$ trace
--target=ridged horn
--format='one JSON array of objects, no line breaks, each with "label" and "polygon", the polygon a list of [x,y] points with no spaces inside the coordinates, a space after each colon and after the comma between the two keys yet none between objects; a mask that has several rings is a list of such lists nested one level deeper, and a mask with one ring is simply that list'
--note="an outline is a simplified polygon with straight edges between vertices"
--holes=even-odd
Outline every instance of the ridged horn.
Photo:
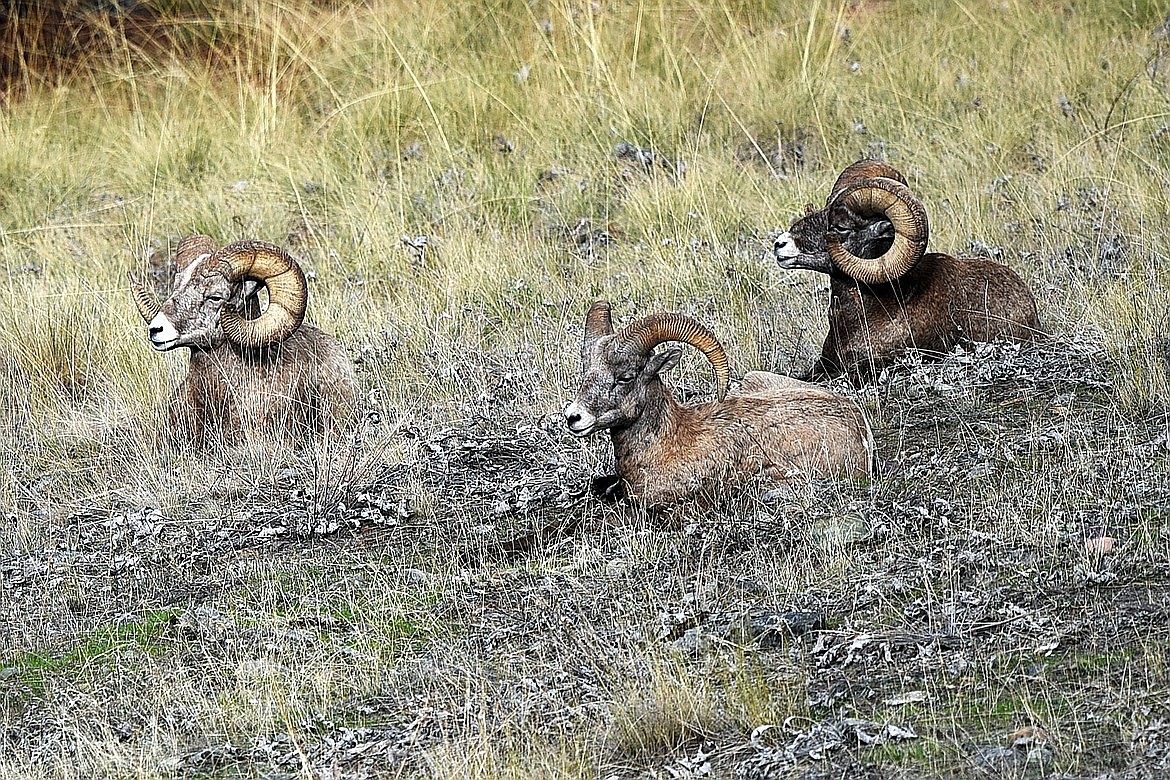
[{"label": "ridged horn", "polygon": [[647,354],[659,344],[669,341],[679,341],[695,347],[704,353],[714,369],[717,387],[717,399],[722,401],[728,391],[730,376],[729,363],[726,353],[716,338],[706,327],[687,315],[663,312],[645,317],[621,329],[614,338],[643,354]]},{"label": "ridged horn", "polygon": [[186,268],[190,263],[202,256],[213,254],[216,250],[215,243],[209,235],[195,234],[184,238],[179,242],[174,251],[175,268],[179,270]]},{"label": "ridged horn", "polygon": [[148,324],[155,318],[161,309],[160,305],[157,301],[133,275],[128,273],[129,281],[133,300],[141,317]]},{"label": "ridged horn", "polygon": [[230,281],[237,282],[246,278],[263,283],[267,287],[269,298],[268,308],[255,320],[246,320],[233,307],[224,307],[221,316],[221,325],[226,338],[239,345],[254,348],[280,342],[297,330],[303,321],[307,303],[307,284],[303,271],[287,252],[272,244],[256,240],[246,240],[232,243],[215,252],[209,262],[209,268],[221,263]]},{"label": "ridged horn", "polygon": [[874,178],[882,178],[891,179],[906,186],[907,182],[902,174],[887,163],[875,160],[860,160],[845,168],[839,176],[833,186],[827,203],[831,204],[843,191],[852,185]]},{"label": "ridged horn", "polygon": [[[853,184],[844,189],[829,206],[829,230],[826,241],[830,259],[844,273],[858,282],[871,285],[891,282],[909,271],[924,255],[929,235],[929,228],[925,208],[903,183],[887,178],[874,178]],[[845,249],[835,228],[842,208],[863,216],[883,216],[891,222],[895,235],[893,242],[888,251],[875,259],[858,257]]]}]

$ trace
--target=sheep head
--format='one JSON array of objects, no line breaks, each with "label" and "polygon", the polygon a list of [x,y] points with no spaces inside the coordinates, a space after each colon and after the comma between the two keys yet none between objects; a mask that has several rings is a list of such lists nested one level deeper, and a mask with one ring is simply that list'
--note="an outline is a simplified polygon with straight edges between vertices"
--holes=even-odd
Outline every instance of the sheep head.
[{"label": "sheep head", "polygon": [[677,341],[689,344],[702,351],[709,358],[716,375],[718,399],[722,400],[727,391],[730,376],[727,357],[722,347],[709,330],[691,318],[678,313],[660,313],[638,320],[615,333],[612,324],[610,303],[598,300],[587,314],[582,356],[582,384],[576,399],[564,411],[566,423],[571,433],[581,438],[599,430],[628,427],[641,417],[658,385],[660,374],[676,365],[681,357],[681,349],[671,348],[653,354],[654,347],[664,342]]},{"label": "sheep head", "polygon": [[[236,242],[217,250],[209,236],[196,235],[183,239],[176,249],[176,275],[172,295],[159,305],[141,284],[131,279],[132,295],[140,314],[148,326],[151,346],[159,352],[181,347],[213,348],[227,340],[243,347],[256,348],[278,343],[293,333],[303,321],[307,299],[307,287],[303,271],[288,254],[275,245],[253,240]],[[244,303],[262,284],[270,294],[268,308],[257,319],[245,319],[241,313]]]},{"label": "sheep head", "polygon": [[[807,204],[805,215],[775,241],[773,249],[777,261],[781,268],[811,270],[828,274],[843,268],[834,265],[834,259],[830,252],[830,232],[848,256],[864,260],[881,258],[888,254],[897,237],[897,229],[886,213],[856,208],[856,194],[842,200],[847,192],[854,192],[865,182],[888,180],[905,186],[905,180],[900,172],[883,162],[864,160],[850,165],[840,175],[834,184],[825,207],[818,210]],[[856,267],[859,263],[855,262],[850,267]]]}]

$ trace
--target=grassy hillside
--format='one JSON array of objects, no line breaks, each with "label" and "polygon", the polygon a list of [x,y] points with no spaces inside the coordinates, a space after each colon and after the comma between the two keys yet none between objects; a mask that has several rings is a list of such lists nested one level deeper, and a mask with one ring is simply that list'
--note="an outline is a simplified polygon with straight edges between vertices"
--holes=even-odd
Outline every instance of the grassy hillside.
[{"label": "grassy hillside", "polygon": [[[1155,777],[1168,766],[1170,487],[1166,464],[1170,290],[1170,24],[1159,2],[1117,2],[639,2],[291,3],[140,3],[130,15],[67,4],[71,45],[19,28],[0,118],[0,599],[0,777],[489,777],[730,776],[954,777],[973,772]],[[611,457],[607,441],[573,441],[558,416],[578,383],[580,330],[589,302],[608,297],[620,322],[663,308],[689,312],[725,342],[735,370],[801,371],[816,356],[824,331],[825,279],[775,268],[769,238],[825,196],[838,171],[861,156],[889,160],[927,205],[936,249],[996,257],[1031,283],[1052,340],[1026,349],[999,345],[903,368],[857,396],[871,416],[886,466],[874,483],[759,492],[665,527],[583,494]],[[161,445],[160,403],[185,370],[186,355],[151,352],[126,287],[127,270],[164,283],[168,249],[191,232],[272,241],[288,248],[311,275],[309,319],[340,338],[355,359],[364,396],[360,435],[313,451],[180,453]],[[793,639],[756,629],[797,612],[817,626]],[[519,553],[503,542],[550,523],[574,526]],[[675,382],[703,392],[709,371],[688,355]],[[1107,555],[1085,542],[1106,535],[1117,543]]]}]

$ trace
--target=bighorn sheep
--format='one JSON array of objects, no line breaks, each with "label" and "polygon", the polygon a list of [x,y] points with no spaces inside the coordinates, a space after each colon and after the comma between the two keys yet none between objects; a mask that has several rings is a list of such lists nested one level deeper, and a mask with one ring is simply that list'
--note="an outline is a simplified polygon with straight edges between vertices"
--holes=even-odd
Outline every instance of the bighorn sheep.
[{"label": "bighorn sheep", "polygon": [[926,211],[897,170],[882,162],[862,161],[849,166],[838,178],[823,210],[807,206],[805,215],[775,241],[774,253],[781,268],[814,270],[830,276],[829,329],[818,360],[802,378],[816,380],[845,375],[858,384],[874,377],[908,347],[942,353],[963,340],[990,341],[1001,338],[1024,342],[1041,333],[1034,297],[1023,280],[1008,267],[982,258],[955,258],[941,253],[925,253],[929,232]]},{"label": "bighorn sheep", "polygon": [[[728,394],[729,371],[727,355],[710,331],[692,318],[676,313],[659,313],[633,322],[614,334],[610,303],[598,300],[588,311],[582,350],[583,378],[577,397],[563,412],[571,434],[582,438],[605,428],[611,432],[617,472],[630,496],[654,509],[691,497],[702,497],[755,480],[783,482],[800,477],[844,477],[869,475],[872,466],[873,440],[866,418],[857,404],[824,388],[766,372],[749,372],[737,390]],[[716,373],[718,400],[691,407],[681,406],[663,385],[659,375],[676,365],[683,352],[675,347],[652,354],[654,347],[670,340],[693,345],[707,356]]]},{"label": "bighorn sheep", "polygon": [[[351,418],[357,392],[352,364],[341,344],[318,329],[303,323],[308,290],[302,270],[289,255],[275,245],[253,240],[236,242],[217,250],[211,238],[197,234],[183,239],[175,250],[176,272],[172,295],[160,305],[131,277],[133,299],[148,328],[151,347],[160,352],[186,346],[191,351],[188,375],[171,396],[167,410],[173,439],[198,445],[294,440],[341,430]],[[268,306],[261,314],[260,286],[267,288]]]}]

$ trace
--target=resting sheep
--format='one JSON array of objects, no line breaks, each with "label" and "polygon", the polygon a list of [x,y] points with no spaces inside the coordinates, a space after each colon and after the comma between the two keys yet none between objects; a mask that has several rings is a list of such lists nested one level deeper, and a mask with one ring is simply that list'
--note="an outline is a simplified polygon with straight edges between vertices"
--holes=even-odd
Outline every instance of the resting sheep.
[{"label": "resting sheep", "polygon": [[[147,325],[151,346],[159,353],[186,346],[191,352],[188,375],[172,394],[167,408],[172,439],[202,445],[244,443],[250,441],[295,441],[341,430],[351,418],[357,391],[352,364],[339,342],[312,326],[303,324],[308,290],[302,270],[288,254],[274,245],[259,241],[240,241],[217,250],[211,238],[199,234],[182,240],[176,249],[176,272],[172,295],[160,305],[138,282],[131,280],[133,299]],[[261,313],[260,288],[267,288],[268,305]]]},{"label": "resting sheep", "polygon": [[829,330],[818,359],[802,379],[818,380],[844,375],[859,384],[875,377],[909,347],[943,354],[963,340],[980,341],[1006,339],[1023,343],[1041,334],[1034,298],[1024,281],[1007,266],[981,258],[955,258],[941,253],[925,253],[929,232],[926,212],[899,172],[882,162],[864,161],[852,165],[840,175],[823,210],[807,206],[806,215],[775,241],[774,253],[781,268],[814,270],[830,276]]},{"label": "resting sheep", "polygon": [[[612,439],[617,471],[629,496],[655,509],[694,495],[700,497],[758,480],[779,483],[802,477],[856,477],[870,474],[873,449],[872,435],[861,409],[848,399],[817,386],[766,372],[749,372],[738,389],[728,394],[729,362],[721,345],[704,326],[684,314],[662,313],[645,317],[614,333],[609,302],[595,302],[587,314],[582,352],[583,378],[577,398],[563,412],[570,432],[580,438],[608,428]],[[682,351],[675,347],[652,354],[654,347],[669,340],[687,343],[704,352],[715,370],[719,400],[690,407],[681,406],[663,385],[660,375],[677,364]]]}]

